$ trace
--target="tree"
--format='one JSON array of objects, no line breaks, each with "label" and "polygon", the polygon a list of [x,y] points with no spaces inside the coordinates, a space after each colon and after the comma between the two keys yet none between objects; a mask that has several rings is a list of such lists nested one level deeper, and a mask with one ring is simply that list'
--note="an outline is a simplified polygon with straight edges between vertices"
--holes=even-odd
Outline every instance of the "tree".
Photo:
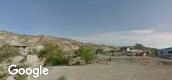
[{"label": "tree", "polygon": [[135,49],[143,50],[144,48],[145,47],[141,44],[137,43],[135,45]]}]

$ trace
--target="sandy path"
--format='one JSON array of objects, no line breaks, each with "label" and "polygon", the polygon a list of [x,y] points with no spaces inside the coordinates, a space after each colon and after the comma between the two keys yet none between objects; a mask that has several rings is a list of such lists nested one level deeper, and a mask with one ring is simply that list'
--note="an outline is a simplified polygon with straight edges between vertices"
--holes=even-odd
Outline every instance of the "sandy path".
[{"label": "sandy path", "polygon": [[49,74],[48,76],[42,76],[36,79],[32,78],[29,79],[31,80],[57,80],[58,77],[62,75],[63,75],[67,76],[68,80],[172,80],[172,67],[171,65],[165,66],[153,66],[137,64],[119,63],[115,62],[111,62],[107,65],[101,64],[94,64],[83,66],[63,66],[51,67],[50,66],[49,71],[50,69]]}]

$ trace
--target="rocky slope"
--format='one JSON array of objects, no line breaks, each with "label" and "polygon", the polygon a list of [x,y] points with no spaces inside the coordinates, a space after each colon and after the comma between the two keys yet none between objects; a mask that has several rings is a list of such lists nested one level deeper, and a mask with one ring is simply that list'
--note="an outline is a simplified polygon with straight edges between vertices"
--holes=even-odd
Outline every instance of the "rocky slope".
[{"label": "rocky slope", "polygon": [[71,39],[63,38],[56,37],[41,35],[31,35],[19,34],[11,32],[3,31],[1,31],[0,34],[0,45],[6,44],[17,45],[26,45],[32,47],[37,47],[37,48],[42,45],[49,41],[52,41],[59,44],[59,45],[63,45],[61,46],[65,47],[66,50],[73,50],[79,48],[77,47],[81,45],[81,43],[79,42]]},{"label": "rocky slope", "polygon": [[[11,32],[4,31],[0,31],[0,45],[6,44],[17,45],[26,45],[30,47],[40,48],[44,44],[47,42],[52,41],[58,44],[62,47],[63,47],[64,50],[69,51],[78,49],[80,45],[85,44],[87,43],[82,43],[68,38],[63,38],[50,36],[40,35],[33,35],[19,34]],[[102,49],[108,50],[113,49],[112,46],[99,45],[91,43],[88,43],[87,44],[95,46],[99,48],[104,48]]]}]

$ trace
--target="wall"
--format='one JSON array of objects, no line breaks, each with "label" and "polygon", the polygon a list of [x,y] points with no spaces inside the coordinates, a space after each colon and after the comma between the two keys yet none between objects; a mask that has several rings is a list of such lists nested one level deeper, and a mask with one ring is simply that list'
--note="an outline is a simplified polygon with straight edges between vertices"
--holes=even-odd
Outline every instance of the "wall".
[{"label": "wall", "polygon": [[157,50],[157,52],[158,56],[163,57],[171,57],[172,55],[172,48],[164,48],[166,49],[161,49]]}]

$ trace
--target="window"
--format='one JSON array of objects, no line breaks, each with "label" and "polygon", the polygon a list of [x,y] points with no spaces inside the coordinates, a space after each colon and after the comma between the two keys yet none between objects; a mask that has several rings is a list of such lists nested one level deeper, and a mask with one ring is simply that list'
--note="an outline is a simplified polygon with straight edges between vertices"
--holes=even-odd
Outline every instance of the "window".
[{"label": "window", "polygon": [[167,52],[172,54],[172,51],[169,51]]}]

